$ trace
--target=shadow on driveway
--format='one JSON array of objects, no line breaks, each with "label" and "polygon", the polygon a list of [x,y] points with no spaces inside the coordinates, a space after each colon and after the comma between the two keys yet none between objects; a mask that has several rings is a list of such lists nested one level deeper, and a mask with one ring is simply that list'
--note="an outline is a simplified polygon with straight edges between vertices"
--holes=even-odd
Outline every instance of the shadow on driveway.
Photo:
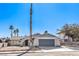
[{"label": "shadow on driveway", "polygon": [[31,49],[32,48],[28,49],[24,52],[16,56],[21,56],[25,54],[25,53],[29,53],[27,52],[31,50]]}]

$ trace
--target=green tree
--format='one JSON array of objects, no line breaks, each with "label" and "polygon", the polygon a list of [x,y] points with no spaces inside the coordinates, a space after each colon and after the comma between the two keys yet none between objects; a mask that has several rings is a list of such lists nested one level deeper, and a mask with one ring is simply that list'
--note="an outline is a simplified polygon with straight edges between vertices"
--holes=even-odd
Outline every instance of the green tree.
[{"label": "green tree", "polygon": [[14,26],[12,25],[11,24],[9,28],[11,31],[11,39],[13,35]]},{"label": "green tree", "polygon": [[64,33],[64,37],[67,36],[69,37],[67,38],[71,37],[73,41],[78,41],[79,39],[79,24],[66,24],[59,30],[57,31],[59,31],[58,34]]},{"label": "green tree", "polygon": [[68,24],[65,24],[62,28],[57,31],[59,31],[58,34],[62,34],[63,33],[65,38],[65,36],[68,36],[68,39],[70,35],[69,31],[70,33],[70,29]]}]

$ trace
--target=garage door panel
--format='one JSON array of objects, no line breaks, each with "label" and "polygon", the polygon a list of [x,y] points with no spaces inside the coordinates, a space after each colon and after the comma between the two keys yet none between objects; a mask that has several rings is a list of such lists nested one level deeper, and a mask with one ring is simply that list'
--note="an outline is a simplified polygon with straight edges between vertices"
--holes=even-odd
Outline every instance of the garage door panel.
[{"label": "garage door panel", "polygon": [[54,46],[54,40],[52,39],[39,39],[39,46]]}]

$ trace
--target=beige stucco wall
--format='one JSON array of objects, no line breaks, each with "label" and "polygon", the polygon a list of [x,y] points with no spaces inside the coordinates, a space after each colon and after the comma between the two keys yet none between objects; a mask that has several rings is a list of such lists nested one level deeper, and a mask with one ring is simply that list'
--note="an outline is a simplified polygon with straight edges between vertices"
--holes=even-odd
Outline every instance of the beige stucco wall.
[{"label": "beige stucco wall", "polygon": [[20,45],[20,39],[22,39],[22,37],[13,36],[11,39],[10,43],[9,41],[10,45],[14,46],[12,45]]},{"label": "beige stucco wall", "polygon": [[39,46],[39,41],[36,37],[34,40],[34,46]]},{"label": "beige stucco wall", "polygon": [[55,39],[55,46],[60,46],[60,40],[59,39]]},{"label": "beige stucco wall", "polygon": [[10,39],[13,40],[20,40],[22,38],[20,37],[14,36]]},{"label": "beige stucco wall", "polygon": [[20,45],[20,40],[12,40],[8,43],[11,43],[9,44],[13,46],[14,45]]},{"label": "beige stucco wall", "polygon": [[8,43],[2,43],[0,43],[0,47],[3,47],[3,44],[4,44],[4,47],[6,47],[8,46]]},{"label": "beige stucco wall", "polygon": [[2,44],[4,43],[0,43],[0,47],[2,47]]},{"label": "beige stucco wall", "polygon": [[7,47],[8,45],[8,43],[4,43],[4,47]]}]

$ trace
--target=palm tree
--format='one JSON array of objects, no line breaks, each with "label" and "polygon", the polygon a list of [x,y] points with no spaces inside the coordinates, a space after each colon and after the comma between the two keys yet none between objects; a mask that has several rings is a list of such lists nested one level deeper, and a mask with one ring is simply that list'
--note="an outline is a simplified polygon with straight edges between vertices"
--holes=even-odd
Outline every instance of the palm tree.
[{"label": "palm tree", "polygon": [[19,29],[17,27],[16,32],[17,32],[17,36],[18,38]]},{"label": "palm tree", "polygon": [[11,24],[9,28],[11,31],[11,39],[13,35],[13,32],[14,26],[12,25]]},{"label": "palm tree", "polygon": [[14,33],[14,36],[16,36],[16,32],[17,33],[15,29],[13,33]]},{"label": "palm tree", "polygon": [[15,37],[16,35],[18,37],[19,30],[18,28],[14,30]]}]

